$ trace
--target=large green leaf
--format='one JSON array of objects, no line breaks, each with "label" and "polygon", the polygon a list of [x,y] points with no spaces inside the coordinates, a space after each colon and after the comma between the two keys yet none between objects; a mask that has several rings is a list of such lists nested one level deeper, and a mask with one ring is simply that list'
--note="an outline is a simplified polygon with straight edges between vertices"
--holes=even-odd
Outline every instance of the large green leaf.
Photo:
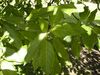
[{"label": "large green leaf", "polygon": [[[60,66],[59,68],[58,60],[52,46],[50,42],[47,41],[43,38],[45,38],[47,33],[41,33],[40,35],[33,40],[30,44],[28,49],[28,53],[26,57],[26,61],[29,62],[31,59],[32,61],[32,62],[34,69],[38,69],[36,68],[41,67],[43,70],[44,71],[48,74],[52,74],[57,72],[55,71],[59,72]],[[55,67],[56,69],[57,70],[54,69]]]},{"label": "large green leaf", "polygon": [[[48,74],[52,74],[56,72],[56,71],[59,72],[59,65],[58,60],[54,51],[53,47],[49,41],[44,40],[41,44],[40,47],[40,57],[38,61],[40,61],[40,64],[44,71]],[[57,66],[56,67],[56,65],[57,65]],[[55,69],[56,69],[56,70],[55,71]]]},{"label": "large green leaf", "polygon": [[54,28],[53,27],[51,31],[54,32],[52,33],[58,37],[65,37],[67,35],[72,35],[70,36],[76,35],[80,35],[86,32],[84,30],[79,24],[69,23],[71,24],[66,23],[62,25],[56,25]]},{"label": "large green leaf", "polygon": [[28,48],[28,52],[26,57],[26,61],[29,62],[31,59],[32,61],[32,59],[35,54],[36,52],[37,54],[37,49],[42,41],[47,35],[47,33],[41,33],[32,41],[31,41]]},{"label": "large green leaf", "polygon": [[52,30],[53,34],[57,36],[58,37],[65,37],[67,35],[73,35],[74,32],[72,28],[69,24],[65,24],[67,25],[56,25]]},{"label": "large green leaf", "polygon": [[69,57],[67,51],[64,46],[64,45],[58,38],[54,38],[52,42],[53,45],[55,50],[59,57],[63,58],[65,60],[69,60]]},{"label": "large green leaf", "polygon": [[[26,58],[27,62],[28,61],[32,59],[32,62],[34,69],[38,69],[36,68],[41,67],[42,68],[45,73],[46,71],[46,74],[54,74],[59,72],[60,70],[60,69],[57,57],[54,51],[53,47],[50,42],[49,42],[46,40],[42,40],[41,42],[36,40],[36,39],[32,42],[35,44],[31,44],[32,48],[31,46],[32,50],[27,53],[29,53]],[[29,48],[30,50],[30,47]]]}]

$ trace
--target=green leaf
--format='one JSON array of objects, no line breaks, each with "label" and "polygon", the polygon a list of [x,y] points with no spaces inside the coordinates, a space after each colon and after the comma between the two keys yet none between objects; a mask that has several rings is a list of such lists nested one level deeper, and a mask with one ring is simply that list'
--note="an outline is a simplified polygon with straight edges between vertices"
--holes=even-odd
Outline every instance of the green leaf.
[{"label": "green leaf", "polygon": [[[73,13],[77,11],[75,5],[74,7],[74,3],[70,3],[70,4],[65,5],[67,4],[61,5],[59,6],[60,10],[65,14],[63,15],[67,14],[65,15],[71,16],[72,14]],[[63,17],[66,18],[66,16]]]},{"label": "green leaf", "polygon": [[38,10],[37,9],[33,9],[30,13],[26,18],[26,21],[36,20],[38,16]]},{"label": "green leaf", "polygon": [[75,56],[78,58],[79,58],[81,49],[80,41],[80,37],[78,36],[74,36],[73,35],[71,44],[72,52],[74,55]]},{"label": "green leaf", "polygon": [[34,37],[36,37],[40,32],[34,30],[34,32],[30,31],[32,30],[30,28],[29,31],[22,31],[20,32],[22,36],[26,39],[30,41],[32,41]]},{"label": "green leaf", "polygon": [[[76,8],[74,4],[75,3],[72,3],[68,4],[64,4],[59,6],[63,9],[67,9],[67,10],[71,9],[75,10]],[[69,13],[71,12],[67,12],[65,13]],[[72,10],[72,12],[73,12],[73,11]]]},{"label": "green leaf", "polygon": [[4,25],[6,29],[9,33],[11,38],[12,38],[13,41],[14,39],[13,45],[18,48],[20,48],[21,45],[22,47],[22,43],[21,38],[22,38],[20,34],[17,32],[13,26],[9,26],[11,25],[5,23],[5,25]]},{"label": "green leaf", "polygon": [[69,57],[67,51],[64,46],[64,45],[58,38],[54,38],[52,42],[53,45],[55,50],[59,57],[63,58],[65,60],[69,60]]},{"label": "green leaf", "polygon": [[[49,7],[52,7],[52,6],[50,6],[46,8],[41,8],[38,10],[38,14],[40,18],[47,19],[48,20],[48,15],[49,15],[48,9]],[[54,7],[54,6],[53,6]],[[40,13],[41,12],[41,13]]]},{"label": "green leaf", "polygon": [[97,11],[97,9],[95,9],[95,10],[91,12],[87,20],[87,22],[91,22],[94,21]]},{"label": "green leaf", "polygon": [[62,25],[57,25],[53,28],[52,28],[51,32],[58,37],[64,37],[68,35],[73,35],[71,36],[75,35],[79,35],[84,33],[85,32],[83,28],[82,30],[82,28],[79,24],[69,23],[71,24],[66,23]]},{"label": "green leaf", "polygon": [[92,49],[97,42],[98,41],[97,36],[97,34],[96,34],[92,31],[91,35],[85,34],[82,35],[82,40],[85,46],[90,50]]},{"label": "green leaf", "polygon": [[84,32],[85,34],[85,30],[82,28],[80,23],[74,24],[75,23],[70,23],[71,27],[73,30],[74,31],[73,35],[78,35],[78,36],[83,34]]},{"label": "green leaf", "polygon": [[47,32],[48,30],[48,21],[47,21],[43,19],[39,19],[39,21],[40,27],[42,32]]},{"label": "green leaf", "polygon": [[32,60],[33,56],[38,52],[36,51],[42,41],[47,35],[47,33],[41,33],[32,41],[31,41],[28,48],[28,52],[25,59],[28,63],[30,60]]},{"label": "green leaf", "polygon": [[64,14],[64,18],[66,18],[62,21],[69,23],[77,23],[78,21],[73,15],[69,16],[66,14]]},{"label": "green leaf", "polygon": [[[6,51],[4,55],[6,56],[10,56],[11,55],[15,52],[17,51],[17,49],[12,47],[12,45],[8,43],[6,45]],[[8,44],[9,44],[9,45],[8,46]],[[9,46],[10,46],[10,47],[9,48]]]},{"label": "green leaf", "polygon": [[59,6],[55,6],[53,11],[54,12],[50,13],[50,22],[51,26],[55,26],[56,24],[61,23],[62,19],[63,21],[64,16],[62,12],[60,7]]},{"label": "green leaf", "polygon": [[50,74],[55,75],[55,73],[59,73],[60,72],[60,68],[57,57],[54,51],[53,47],[50,42],[46,41],[48,40],[43,40],[37,48],[32,56],[33,61],[32,62],[34,69],[38,69],[36,68],[41,67],[42,68],[45,73],[46,71],[46,74]]},{"label": "green leaf", "polygon": [[[41,44],[40,47],[40,64],[43,69],[46,73],[47,74],[52,74],[56,72],[54,71],[58,70],[57,72],[59,72],[59,70],[58,71],[59,68],[59,65],[58,60],[55,54],[53,47],[49,41],[44,40]],[[56,67],[56,68],[55,70],[55,65]],[[56,65],[58,65],[58,67],[57,66]]]},{"label": "green leaf", "polygon": [[88,15],[89,17],[90,11],[88,6],[85,6],[84,8],[84,12],[80,12],[79,15],[81,20],[83,20],[87,19]]},{"label": "green leaf", "polygon": [[82,25],[81,27],[85,30],[88,35],[91,35],[92,31],[92,28],[91,27],[86,25]]},{"label": "green leaf", "polygon": [[2,70],[3,75],[17,75],[16,71],[6,70]]},{"label": "green leaf", "polygon": [[[41,67],[40,60],[40,49],[39,48],[40,44],[35,50],[33,54],[32,56],[31,54],[33,68],[36,70],[37,69],[39,68],[37,67]],[[26,55],[26,57],[27,57],[27,56]],[[29,57],[29,59],[30,59],[30,58]],[[42,62],[42,61],[41,60],[41,62]]]},{"label": "green leaf", "polygon": [[66,25],[57,25],[52,29],[52,33],[58,37],[65,37],[67,35],[73,35],[74,32],[72,28],[69,24],[64,24]]},{"label": "green leaf", "polygon": [[3,13],[5,13],[4,16],[15,15],[13,16],[18,16],[22,17],[23,14],[17,9],[13,6],[9,4],[9,5],[6,6],[2,12]]},{"label": "green leaf", "polygon": [[67,4],[59,6],[61,11],[63,12],[64,17],[63,21],[70,23],[77,23],[76,17],[75,19],[72,14],[73,13],[77,12],[76,8],[73,3],[68,4],[66,5]]},{"label": "green leaf", "polygon": [[0,75],[3,75],[3,73],[4,72],[0,71]]},{"label": "green leaf", "polygon": [[24,19],[22,17],[16,16],[10,15],[12,16],[4,16],[3,19],[5,19],[8,23],[20,25],[20,24],[24,24]]},{"label": "green leaf", "polygon": [[26,31],[33,32],[34,34],[34,32],[39,34],[41,31],[39,24],[38,23],[37,25],[38,19],[36,23],[36,21],[34,21],[35,19],[31,21],[29,22],[28,23],[25,28]]},{"label": "green leaf", "polygon": [[93,31],[97,34],[100,34],[100,26],[92,26]]}]

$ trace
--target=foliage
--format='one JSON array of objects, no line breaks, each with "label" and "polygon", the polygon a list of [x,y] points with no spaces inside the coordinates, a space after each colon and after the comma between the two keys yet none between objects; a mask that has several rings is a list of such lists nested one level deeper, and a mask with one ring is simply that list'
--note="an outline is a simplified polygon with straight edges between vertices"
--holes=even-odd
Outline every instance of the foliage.
[{"label": "foliage", "polygon": [[[80,53],[82,48],[84,47],[88,49],[91,52],[92,49],[96,47],[99,51],[100,47],[100,21],[99,0],[94,0],[97,6],[92,11],[89,6],[80,0],[76,0],[76,2],[73,0],[67,0],[69,1],[63,0],[64,1],[56,0],[6,0],[0,0],[0,75],[34,75],[32,74],[39,75],[54,75],[62,73],[62,69],[63,67],[67,67],[69,65],[68,61],[69,62],[71,63],[69,55],[70,55],[69,51],[70,49],[72,53],[78,60],[80,57]],[[81,4],[83,11],[79,11],[77,10],[81,8],[76,7],[79,5]]]}]

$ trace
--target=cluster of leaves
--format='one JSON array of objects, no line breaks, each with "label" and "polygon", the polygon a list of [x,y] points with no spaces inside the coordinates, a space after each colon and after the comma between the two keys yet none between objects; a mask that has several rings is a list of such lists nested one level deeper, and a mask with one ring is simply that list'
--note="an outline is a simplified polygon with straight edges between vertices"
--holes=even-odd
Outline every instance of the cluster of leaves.
[{"label": "cluster of leaves", "polygon": [[[97,7],[96,9],[95,9],[91,11],[87,5],[84,5],[84,11],[80,12],[78,12],[76,7],[73,2],[69,1],[64,4],[63,4],[58,0],[52,0],[48,2],[46,7],[43,7],[43,3],[41,3],[45,0],[33,0],[35,1],[29,0],[0,0],[0,71],[0,75],[19,75],[26,74],[24,75],[38,74],[43,75],[41,74],[53,75],[60,74],[62,68],[69,65],[65,62],[70,61],[69,56],[70,55],[68,52],[70,48],[72,50],[71,51],[76,58],[79,58],[81,49],[82,47],[86,47],[89,51],[90,50],[95,47],[95,45],[98,50],[100,49],[100,17],[96,17],[99,15],[96,16],[97,13],[100,13]],[[27,69],[31,69],[33,71],[31,71]]]}]

